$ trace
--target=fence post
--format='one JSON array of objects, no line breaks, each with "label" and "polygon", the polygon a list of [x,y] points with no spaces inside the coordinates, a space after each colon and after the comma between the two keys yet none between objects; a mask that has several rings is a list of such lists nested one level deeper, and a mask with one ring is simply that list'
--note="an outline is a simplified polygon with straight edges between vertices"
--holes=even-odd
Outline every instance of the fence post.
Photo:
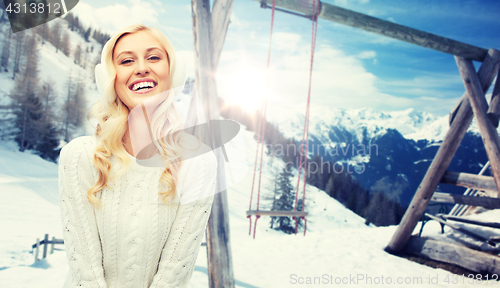
[{"label": "fence post", "polygon": [[51,244],[50,254],[53,254],[55,242],[55,237],[52,237]]},{"label": "fence post", "polygon": [[45,234],[44,239],[43,257],[42,259],[46,258],[47,254],[48,242],[48,234]]},{"label": "fence post", "polygon": [[34,262],[36,263],[38,260],[38,256],[40,243],[40,239],[38,238],[37,238],[36,243],[34,255]]}]

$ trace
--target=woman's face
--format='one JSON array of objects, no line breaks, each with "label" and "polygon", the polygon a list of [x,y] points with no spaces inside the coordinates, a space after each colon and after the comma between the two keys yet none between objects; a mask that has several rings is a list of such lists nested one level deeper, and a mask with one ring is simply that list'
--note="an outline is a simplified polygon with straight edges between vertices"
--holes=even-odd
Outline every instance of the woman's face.
[{"label": "woman's face", "polygon": [[115,46],[113,54],[113,63],[116,71],[115,90],[121,101],[128,107],[129,111],[150,97],[167,90],[169,86],[170,69],[166,51],[156,38],[146,31],[138,31],[121,37]]}]

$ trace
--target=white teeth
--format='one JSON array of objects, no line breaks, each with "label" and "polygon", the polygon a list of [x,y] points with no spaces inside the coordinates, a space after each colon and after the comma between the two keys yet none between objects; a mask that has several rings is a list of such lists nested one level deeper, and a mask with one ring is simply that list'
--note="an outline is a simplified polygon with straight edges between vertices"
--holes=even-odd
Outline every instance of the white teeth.
[{"label": "white teeth", "polygon": [[148,87],[149,88],[154,88],[155,86],[153,82],[141,82],[134,84],[134,86],[132,88],[133,91],[137,91],[140,88]]}]

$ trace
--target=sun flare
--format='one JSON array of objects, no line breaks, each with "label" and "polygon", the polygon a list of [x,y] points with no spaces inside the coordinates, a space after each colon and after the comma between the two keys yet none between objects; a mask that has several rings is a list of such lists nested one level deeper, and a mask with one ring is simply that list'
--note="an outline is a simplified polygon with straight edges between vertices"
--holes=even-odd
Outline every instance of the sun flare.
[{"label": "sun flare", "polygon": [[232,105],[239,105],[245,110],[252,112],[260,109],[263,101],[266,97],[268,100],[271,96],[266,87],[265,71],[261,71],[245,67],[231,75],[224,77],[224,83],[228,88],[229,95],[226,98],[227,104]]}]

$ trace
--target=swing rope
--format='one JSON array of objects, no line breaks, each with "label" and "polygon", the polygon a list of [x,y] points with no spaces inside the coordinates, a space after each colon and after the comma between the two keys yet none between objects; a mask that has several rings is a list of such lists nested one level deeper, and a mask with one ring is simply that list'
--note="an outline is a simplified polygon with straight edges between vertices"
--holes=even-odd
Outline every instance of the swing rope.
[{"label": "swing rope", "polygon": [[[254,166],[254,171],[252,183],[250,203],[249,210],[252,210],[252,203],[254,186],[257,163],[259,151],[259,147],[262,146],[260,158],[259,179],[258,191],[257,202],[257,206],[256,210],[259,211],[260,199],[260,192],[262,172],[263,152],[264,148],[265,136],[265,125],[266,121],[267,101],[267,97],[264,97],[261,106],[261,111],[263,111],[263,115],[259,117],[258,126],[257,146],[256,151]],[[276,0],[273,0],[272,5],[272,11],[270,33],[269,46],[268,51],[268,55],[266,67],[265,87],[268,88],[269,76],[272,37],[275,11]],[[255,219],[254,228],[254,233],[253,237],[255,240],[256,227],[257,221],[261,216],[257,214]],[[252,226],[251,215],[248,215],[247,218],[249,218],[250,225],[249,226],[249,235],[251,235]]]},{"label": "swing rope", "polygon": [[[312,82],[312,77],[314,57],[317,32],[318,17],[320,10],[320,4],[319,0],[313,0],[312,28],[311,45],[311,53],[309,77],[309,82],[307,102],[304,121],[304,125],[303,136],[301,145],[300,160],[296,190],[296,196],[294,210],[295,212],[297,210],[298,198],[302,167],[304,170],[303,190],[302,205],[302,211],[304,211],[305,205],[306,184],[307,174],[307,163],[308,143],[309,121],[310,102]],[[298,220],[295,215],[292,220],[295,220],[295,234],[297,234],[299,219],[304,219],[304,235],[305,235],[307,226],[307,222],[305,216],[300,216]],[[306,143],[305,150],[305,154],[304,151],[304,142]],[[304,167],[301,165],[304,164]]]},{"label": "swing rope", "polygon": [[[304,210],[306,186],[307,166],[308,137],[310,101],[312,81],[312,77],[314,54],[317,31],[318,16],[321,10],[319,0],[313,0],[313,13],[311,17],[312,23],[311,58],[308,93],[301,150],[300,157],[300,163],[298,171],[298,182],[297,182],[295,199],[294,212],[297,212],[298,196],[300,184],[301,172],[302,168],[304,168],[304,177],[302,201],[302,211]],[[260,199],[260,193],[262,174],[263,153],[265,140],[265,126],[267,114],[267,97],[264,98],[261,105],[261,110],[263,113],[258,122],[257,143],[255,158],[249,209],[251,212],[256,171],[259,159],[260,160],[259,171],[259,182],[257,192],[257,206],[256,211],[259,211]],[[270,34],[267,63],[266,68],[266,88],[268,87],[271,51],[272,36],[273,30],[274,18],[276,7],[276,0],[273,0],[272,5],[272,10]],[[255,239],[257,220],[261,217],[257,212],[254,224],[253,238]],[[249,235],[251,235],[252,227],[252,222],[251,215],[248,215],[249,221]],[[299,219],[304,219],[304,236],[306,232],[307,222],[305,216],[300,216]],[[297,234],[298,224],[298,220],[296,216],[292,216],[295,221],[295,234]],[[306,153],[304,156],[304,141],[306,144]],[[258,157],[259,153],[260,148],[260,157]]]}]

